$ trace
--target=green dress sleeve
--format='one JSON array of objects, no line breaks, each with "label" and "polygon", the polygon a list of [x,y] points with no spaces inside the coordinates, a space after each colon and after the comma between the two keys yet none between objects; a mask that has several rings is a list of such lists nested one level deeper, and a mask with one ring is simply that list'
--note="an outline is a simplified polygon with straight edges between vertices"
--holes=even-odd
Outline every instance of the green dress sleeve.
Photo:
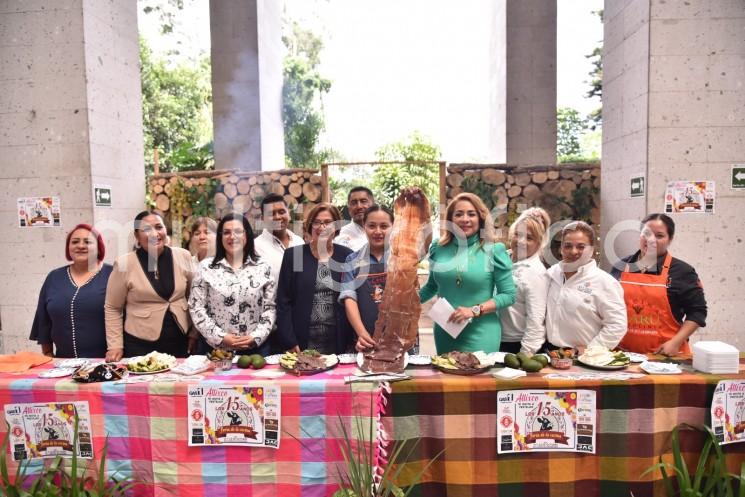
[{"label": "green dress sleeve", "polygon": [[429,257],[430,268],[428,280],[424,287],[420,288],[419,295],[421,303],[427,302],[438,293],[438,285],[434,277],[434,273],[433,269],[434,265],[433,257],[439,247],[437,239],[430,244],[428,259]]},{"label": "green dress sleeve", "polygon": [[508,307],[514,303],[516,298],[516,289],[512,274],[512,263],[510,258],[503,243],[497,243],[493,245],[492,255],[494,294],[493,298],[495,302],[497,310]]}]

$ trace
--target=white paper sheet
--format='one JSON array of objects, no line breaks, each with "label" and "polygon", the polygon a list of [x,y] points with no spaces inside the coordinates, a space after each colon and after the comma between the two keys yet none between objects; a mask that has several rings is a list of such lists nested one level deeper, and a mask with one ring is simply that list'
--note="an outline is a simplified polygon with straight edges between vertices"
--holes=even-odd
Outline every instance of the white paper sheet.
[{"label": "white paper sheet", "polygon": [[445,331],[455,339],[470,322],[470,319],[460,323],[448,322],[448,318],[451,316],[455,309],[452,306],[446,299],[441,297],[433,304],[428,313],[429,317]]}]

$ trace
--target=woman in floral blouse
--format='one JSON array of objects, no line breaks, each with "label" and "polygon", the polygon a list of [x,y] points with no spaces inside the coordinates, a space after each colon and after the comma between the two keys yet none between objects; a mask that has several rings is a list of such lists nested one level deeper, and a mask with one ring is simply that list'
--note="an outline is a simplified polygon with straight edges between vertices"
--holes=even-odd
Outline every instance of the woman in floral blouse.
[{"label": "woman in floral blouse", "polygon": [[199,274],[194,279],[189,300],[190,311],[195,328],[202,334],[210,346],[234,350],[240,353],[250,352],[265,355],[269,352],[268,338],[276,319],[275,302],[275,285],[269,265],[259,261],[255,251],[253,231],[245,217],[238,214],[228,214],[218,223],[216,255],[201,262]]}]

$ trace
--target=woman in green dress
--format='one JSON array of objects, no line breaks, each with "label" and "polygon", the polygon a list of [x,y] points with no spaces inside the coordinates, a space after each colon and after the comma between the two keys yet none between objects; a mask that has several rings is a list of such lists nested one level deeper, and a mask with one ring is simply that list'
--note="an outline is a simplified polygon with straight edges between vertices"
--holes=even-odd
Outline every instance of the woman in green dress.
[{"label": "woman in green dress", "polygon": [[435,343],[438,354],[454,351],[471,352],[482,350],[486,352],[495,352],[499,350],[501,338],[501,327],[497,311],[514,304],[516,291],[512,276],[512,264],[503,243],[494,243],[493,222],[488,210],[479,197],[470,193],[461,193],[452,200],[446,209],[446,227],[440,239],[433,242],[429,250],[430,274],[427,284],[420,290],[421,301],[425,302],[436,296],[446,299],[455,310],[448,321],[459,323],[471,320],[455,339],[439,326],[435,324],[434,333]]}]

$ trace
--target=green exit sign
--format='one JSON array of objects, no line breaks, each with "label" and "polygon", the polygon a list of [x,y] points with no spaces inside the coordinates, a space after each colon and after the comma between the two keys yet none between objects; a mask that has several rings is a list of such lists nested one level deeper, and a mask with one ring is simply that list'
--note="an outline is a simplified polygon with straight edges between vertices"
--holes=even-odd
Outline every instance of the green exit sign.
[{"label": "green exit sign", "polygon": [[645,194],[645,176],[632,176],[630,180],[630,197],[643,197]]},{"label": "green exit sign", "polygon": [[734,189],[745,189],[745,164],[740,164],[732,166],[731,187]]}]

